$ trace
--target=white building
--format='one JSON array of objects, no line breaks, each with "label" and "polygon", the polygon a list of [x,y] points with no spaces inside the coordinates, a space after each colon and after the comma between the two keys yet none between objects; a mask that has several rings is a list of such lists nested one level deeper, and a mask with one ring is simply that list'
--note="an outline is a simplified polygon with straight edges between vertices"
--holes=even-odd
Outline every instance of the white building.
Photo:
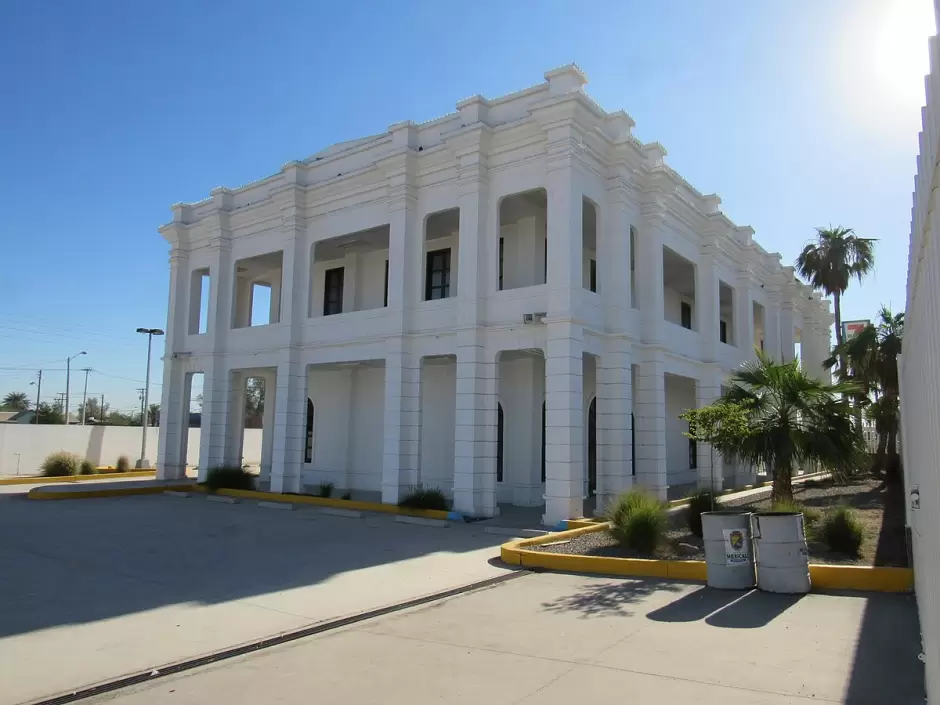
[{"label": "white building", "polygon": [[[899,362],[901,418],[901,450],[905,485],[908,491],[906,514],[915,571],[915,583],[922,636],[928,704],[940,704],[940,540],[940,471],[937,466],[940,455],[940,378],[937,373],[940,356],[940,251],[935,241],[940,233],[940,209],[936,206],[940,180],[940,42],[933,36],[929,43],[930,73],[925,80],[927,104],[922,112],[923,128],[919,136],[920,150],[914,184],[903,354]],[[935,17],[940,19],[940,2],[934,0]]]},{"label": "white building", "polygon": [[[411,486],[439,487],[453,497],[455,510],[474,516],[494,516],[498,503],[544,507],[544,523],[583,514],[585,498],[596,493],[599,504],[637,482],[663,497],[714,481],[708,449],[693,447],[677,414],[716,399],[728,372],[753,355],[754,345],[791,360],[799,343],[803,361],[817,371],[829,348],[829,305],[752,240],[752,228],[735,226],[719,210],[720,198],[699,193],[664,163],[665,150],[657,143],[643,144],[632,135],[633,120],[623,111],[606,113],[583,92],[586,76],[571,64],[546,73],[544,83],[493,100],[474,96],[458,103],[456,112],[422,124],[399,122],[380,134],[336,145],[306,160],[287,163],[277,174],[237,189],[217,188],[206,201],[173,206],[173,221],[160,229],[172,248],[159,466],[162,477],[180,476],[186,455],[184,428],[193,372],[205,373],[200,475],[220,464],[239,463],[245,380],[261,376],[266,385],[262,472],[274,492],[287,492],[330,480],[339,491],[395,503]],[[728,486],[750,479],[746,469],[716,467],[714,483]]]}]

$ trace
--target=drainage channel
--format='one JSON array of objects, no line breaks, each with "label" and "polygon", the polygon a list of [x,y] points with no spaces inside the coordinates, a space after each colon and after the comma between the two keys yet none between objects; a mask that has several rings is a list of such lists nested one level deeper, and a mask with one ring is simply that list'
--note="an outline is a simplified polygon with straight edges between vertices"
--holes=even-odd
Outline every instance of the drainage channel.
[{"label": "drainage channel", "polygon": [[176,662],[153,669],[129,675],[48,698],[33,701],[28,705],[63,705],[87,699],[208,665],[213,664],[368,620],[466,593],[492,587],[535,572],[522,569],[492,578],[428,595],[392,605],[294,630],[202,656]]}]

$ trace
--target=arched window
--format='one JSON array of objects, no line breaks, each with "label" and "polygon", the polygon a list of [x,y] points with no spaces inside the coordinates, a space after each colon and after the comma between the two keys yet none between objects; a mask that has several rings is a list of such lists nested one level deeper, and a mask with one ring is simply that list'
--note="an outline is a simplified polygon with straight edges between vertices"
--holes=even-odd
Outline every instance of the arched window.
[{"label": "arched window", "polygon": [[588,418],[588,487],[589,495],[594,495],[596,492],[597,479],[596,468],[597,445],[596,422],[596,396],[591,402],[589,407]]},{"label": "arched window", "polygon": [[542,424],[541,453],[541,481],[546,482],[546,404],[543,400],[542,409]]},{"label": "arched window", "polygon": [[304,463],[312,463],[313,442],[314,412],[314,406],[312,401],[308,398],[306,403],[305,426],[305,444]]},{"label": "arched window", "polygon": [[502,405],[498,403],[497,434],[497,457],[496,466],[497,482],[502,482],[504,477],[504,414]]}]

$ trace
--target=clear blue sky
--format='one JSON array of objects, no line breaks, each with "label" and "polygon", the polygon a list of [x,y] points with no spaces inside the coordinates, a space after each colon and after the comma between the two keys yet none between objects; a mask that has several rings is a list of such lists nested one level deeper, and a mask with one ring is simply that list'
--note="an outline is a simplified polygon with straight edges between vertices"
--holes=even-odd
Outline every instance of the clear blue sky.
[{"label": "clear blue sky", "polygon": [[[65,390],[64,356],[88,350],[75,364],[94,368],[88,391],[103,394],[118,408],[134,408],[143,372],[145,341],[134,329],[166,324],[168,248],[155,229],[170,218],[170,203],[203,199],[217,185],[236,187],[336,142],[382,131],[400,119],[427,120],[452,111],[457,100],[474,93],[495,96],[540,82],[545,70],[575,60],[591,79],[587,90],[606,110],[624,109],[635,118],[639,139],[660,141],[669,151],[667,161],[703,193],[716,192],[733,221],[754,226],[760,244],[791,262],[816,225],[841,224],[878,239],[878,273],[846,296],[846,318],[871,317],[882,302],[901,310],[904,300],[912,183],[927,61],[926,37],[934,32],[931,0],[708,0],[632,0],[628,2],[420,2],[340,3],[235,1],[85,2],[6,0],[0,5],[0,60],[3,95],[0,125],[0,250],[7,274],[0,281],[0,393],[26,389],[35,367],[47,368],[43,397]],[[73,377],[73,399],[82,391]]]}]

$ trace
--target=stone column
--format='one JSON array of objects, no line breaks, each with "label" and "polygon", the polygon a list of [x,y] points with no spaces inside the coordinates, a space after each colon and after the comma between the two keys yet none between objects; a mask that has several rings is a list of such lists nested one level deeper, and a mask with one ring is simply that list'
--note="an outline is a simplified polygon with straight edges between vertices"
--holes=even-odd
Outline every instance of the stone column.
[{"label": "stone column", "polygon": [[741,269],[738,276],[734,299],[735,311],[735,338],[734,342],[740,351],[742,360],[755,360],[754,345],[754,335],[753,304],[751,291],[752,277],[749,269]]},{"label": "stone column", "polygon": [[764,352],[779,362],[781,358],[780,343],[780,307],[777,290],[767,289],[767,305],[765,308],[765,335],[764,339],[765,343]]},{"label": "stone column", "polygon": [[265,398],[262,419],[262,430],[260,481],[266,483],[270,483],[272,472],[275,427],[275,416],[277,393],[277,374],[275,370],[261,374],[264,384]]},{"label": "stone column", "polygon": [[780,346],[781,351],[780,358],[781,362],[789,362],[793,360],[795,356],[794,341],[795,325],[794,327],[794,311],[792,301],[784,299],[781,304],[779,320]]},{"label": "stone column", "polygon": [[626,311],[631,308],[630,227],[633,219],[629,206],[629,193],[625,183],[618,179],[609,186],[608,194],[607,215],[601,221],[604,225],[603,231],[599,231],[597,244],[600,278],[604,287],[602,294],[606,312],[607,325],[610,330],[624,331],[626,326]]},{"label": "stone column", "polygon": [[396,504],[407,491],[420,483],[420,435],[421,431],[420,384],[421,372],[419,359],[415,359],[405,347],[401,337],[387,341],[385,369],[385,387],[384,436],[382,479],[382,503]]},{"label": "stone column", "polygon": [[636,267],[638,306],[641,313],[644,341],[649,344],[658,344],[661,340],[664,315],[663,265],[663,242],[660,230],[664,210],[659,204],[653,203],[644,206],[642,210],[644,219],[643,226],[638,229],[636,236]]},{"label": "stone column", "polygon": [[597,462],[598,466],[597,485],[597,510],[601,511],[620,493],[632,488],[632,429],[631,414],[633,410],[632,367],[632,347],[629,341],[623,338],[610,338],[607,343],[607,349],[599,360],[597,370]]},{"label": "stone column", "polygon": [[[723,464],[721,455],[716,452],[712,453],[711,445],[699,442],[697,446],[698,485],[699,489],[709,489],[720,492],[723,488]],[[696,380],[696,408],[701,408],[711,404],[721,397],[721,375],[716,371],[712,371]]]},{"label": "stone column", "polygon": [[563,321],[547,323],[546,388],[546,468],[544,525],[552,526],[563,520],[583,515],[584,449],[583,359],[583,331],[580,325]]},{"label": "stone column", "polygon": [[305,438],[304,415],[305,409],[307,380],[305,366],[299,361],[289,359],[277,365],[274,403],[273,446],[271,468],[271,491],[280,493],[301,491],[303,454]]},{"label": "stone column", "polygon": [[496,498],[497,417],[497,361],[486,357],[481,333],[468,330],[458,332],[456,395],[454,485],[454,510],[468,515],[491,517],[497,515]]},{"label": "stone column", "polygon": [[199,482],[206,479],[209,470],[227,463],[226,453],[229,446],[229,426],[230,404],[233,398],[232,389],[232,375],[220,358],[212,358],[204,372],[203,399],[200,434],[201,438],[198,471]]},{"label": "stone column", "polygon": [[639,363],[636,384],[634,405],[636,450],[636,483],[664,501],[667,497],[668,482],[666,460],[666,436],[664,367],[661,351],[647,351],[647,359]]},{"label": "stone column", "polygon": [[161,416],[158,434],[157,463],[157,479],[177,479],[185,476],[186,459],[189,419],[189,393],[188,378],[182,361],[173,359],[173,353],[185,348],[185,338],[189,330],[189,311],[181,305],[187,300],[192,279],[190,272],[188,254],[174,247],[170,256],[170,285],[165,344],[163,386],[161,401]]},{"label": "stone column", "polygon": [[720,319],[719,284],[716,264],[717,244],[713,240],[703,247],[699,263],[696,268],[697,279],[696,284],[696,308],[698,312],[698,324],[702,342],[702,360],[708,362],[715,362],[718,358],[718,351]]}]

